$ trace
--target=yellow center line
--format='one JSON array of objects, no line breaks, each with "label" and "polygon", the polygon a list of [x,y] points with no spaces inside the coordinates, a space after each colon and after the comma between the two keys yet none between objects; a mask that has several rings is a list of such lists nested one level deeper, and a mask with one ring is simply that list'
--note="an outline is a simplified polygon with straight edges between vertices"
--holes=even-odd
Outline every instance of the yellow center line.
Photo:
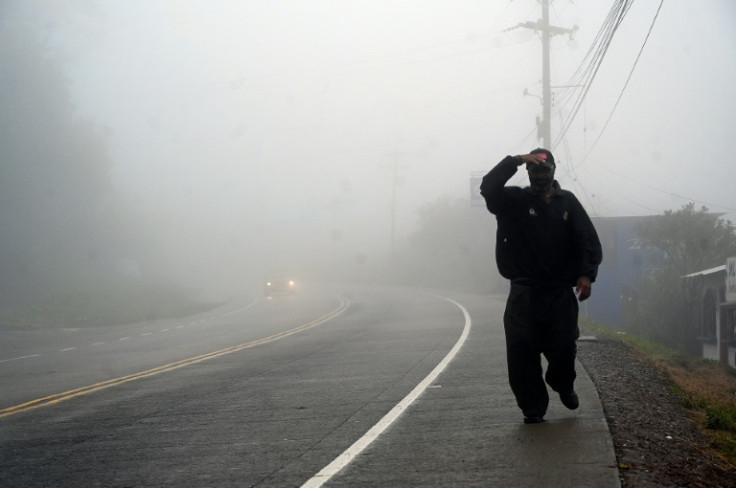
[{"label": "yellow center line", "polygon": [[66,400],[123,384],[129,382],[174,370],[190,365],[243,350],[249,348],[275,341],[319,325],[336,317],[346,310],[350,302],[345,297],[340,297],[340,304],[336,309],[317,319],[294,328],[262,338],[208,353],[162,365],[151,369],[77,388],[35,399],[24,403],[0,409],[0,418],[42,407],[52,405]]}]

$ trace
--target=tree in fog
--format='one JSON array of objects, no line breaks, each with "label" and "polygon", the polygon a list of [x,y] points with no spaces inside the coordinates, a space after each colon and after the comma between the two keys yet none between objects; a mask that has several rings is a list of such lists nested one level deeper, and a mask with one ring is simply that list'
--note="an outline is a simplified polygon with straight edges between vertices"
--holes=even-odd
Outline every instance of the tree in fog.
[{"label": "tree in fog", "polygon": [[683,274],[694,272],[723,264],[728,257],[736,255],[736,235],[733,224],[708,211],[706,207],[696,210],[692,202],[675,211],[666,211],[663,215],[651,217],[640,222],[635,229],[641,242],[646,245],[664,251],[661,265],[674,268]]},{"label": "tree in fog", "polygon": [[110,223],[114,206],[111,200],[112,189],[108,173],[110,164],[104,135],[91,124],[76,119],[61,66],[48,55],[36,32],[26,24],[0,23],[0,140],[0,229],[0,290],[3,301],[63,286],[69,286],[75,275],[95,268],[109,258],[111,244],[116,241]]},{"label": "tree in fog", "polygon": [[695,340],[699,295],[691,280],[682,279],[684,275],[725,264],[727,257],[736,256],[736,230],[731,222],[709,212],[705,206],[697,211],[691,202],[676,211],[666,211],[663,215],[650,217],[641,221],[635,229],[640,242],[644,246],[662,251],[659,259],[652,263],[654,270],[638,283],[634,304],[627,320],[631,327],[653,340],[677,348],[697,353],[697,344]]},{"label": "tree in fog", "polygon": [[498,282],[498,276],[493,259],[493,221],[489,219],[484,207],[472,207],[467,199],[451,199],[445,196],[421,207],[417,212],[417,228],[408,238],[408,245],[400,252],[397,267],[401,272],[405,282],[418,285],[461,289],[482,292],[490,292]]}]

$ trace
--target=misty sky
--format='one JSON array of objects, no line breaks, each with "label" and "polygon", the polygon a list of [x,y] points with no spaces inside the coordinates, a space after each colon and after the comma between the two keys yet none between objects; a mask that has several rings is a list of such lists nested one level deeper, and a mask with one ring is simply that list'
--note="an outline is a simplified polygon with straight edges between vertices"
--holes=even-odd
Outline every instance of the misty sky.
[{"label": "misty sky", "polygon": [[[154,205],[162,215],[187,215],[191,220],[277,233],[278,227],[311,225],[339,240],[388,239],[393,176],[397,176],[397,221],[402,235],[411,230],[419,206],[444,196],[468,198],[471,173],[485,172],[505,155],[522,153],[538,146],[535,119],[541,112],[541,43],[535,32],[515,26],[541,17],[541,7],[536,0],[375,0],[223,1],[80,0],[61,2],[36,1],[18,9],[18,19],[31,14],[45,16],[55,54],[62,57],[79,117],[99,123],[108,134],[115,184],[142,205]],[[693,201],[736,220],[736,203],[730,181],[736,107],[736,5],[733,1],[665,2],[631,80],[605,131],[601,132],[619,97],[660,2],[638,0],[620,27],[577,119],[555,151],[561,185],[576,192],[592,216],[657,214]],[[566,85],[585,56],[613,2],[557,1],[551,3],[551,23],[564,28],[579,27],[574,40],[558,35],[552,42],[552,85]],[[553,107],[553,141],[572,103]],[[570,88],[558,88],[554,96],[560,101]],[[525,184],[524,174],[513,181]]]}]

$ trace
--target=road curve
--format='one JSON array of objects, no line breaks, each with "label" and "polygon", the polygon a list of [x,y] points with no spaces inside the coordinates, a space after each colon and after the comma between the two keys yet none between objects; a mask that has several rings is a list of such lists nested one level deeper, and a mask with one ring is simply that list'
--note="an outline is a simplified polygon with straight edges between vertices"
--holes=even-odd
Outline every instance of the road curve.
[{"label": "road curve", "polygon": [[[150,348],[150,327],[138,324],[109,334],[103,342],[109,346],[103,355],[89,342],[103,334],[95,330],[86,343],[95,354],[81,354],[82,346],[26,343],[16,357],[29,357],[0,363],[3,379],[25,376],[35,392],[49,383],[42,370],[49,369],[62,382],[78,381],[83,371],[89,373],[90,382],[4,406],[1,411],[0,438],[0,486],[178,486],[295,486],[306,482],[358,440],[414,391],[441,364],[466,329],[466,319],[458,305],[439,297],[408,290],[364,287],[329,287],[305,291],[296,297],[278,297],[258,305],[243,305],[194,320],[173,321],[157,328],[180,331],[180,337]],[[129,371],[130,363],[110,356],[132,356],[135,364],[151,366],[100,380],[95,366],[83,365],[94,360],[117,364],[118,372]],[[151,365],[160,358],[172,359],[171,350],[180,355],[177,360]],[[76,354],[64,355],[68,347],[75,347]],[[113,341],[114,334],[131,339]],[[210,322],[220,324],[209,328],[200,326]],[[34,368],[34,360],[45,366]]]}]

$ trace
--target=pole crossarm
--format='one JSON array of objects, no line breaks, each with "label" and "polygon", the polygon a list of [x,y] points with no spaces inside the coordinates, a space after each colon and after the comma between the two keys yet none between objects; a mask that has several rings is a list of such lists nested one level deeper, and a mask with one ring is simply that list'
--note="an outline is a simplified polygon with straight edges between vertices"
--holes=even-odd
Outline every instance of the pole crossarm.
[{"label": "pole crossarm", "polygon": [[541,19],[533,22],[531,21],[520,23],[516,26],[505,30],[507,31],[514,30],[518,28],[526,28],[545,32],[551,35],[562,35],[569,34],[571,39],[575,36],[574,35],[578,29],[577,25],[572,28],[566,28],[550,25],[546,25]]},{"label": "pole crossarm", "polygon": [[571,40],[578,29],[577,24],[571,29],[550,25],[549,20],[549,4],[550,0],[540,0],[542,7],[542,16],[540,20],[523,22],[507,30],[522,28],[532,29],[541,33],[542,47],[542,99],[543,111],[541,119],[537,117],[538,138],[541,139],[544,147],[550,150],[552,149],[551,127],[551,114],[552,98],[550,76],[550,40],[553,35],[569,35]]}]

